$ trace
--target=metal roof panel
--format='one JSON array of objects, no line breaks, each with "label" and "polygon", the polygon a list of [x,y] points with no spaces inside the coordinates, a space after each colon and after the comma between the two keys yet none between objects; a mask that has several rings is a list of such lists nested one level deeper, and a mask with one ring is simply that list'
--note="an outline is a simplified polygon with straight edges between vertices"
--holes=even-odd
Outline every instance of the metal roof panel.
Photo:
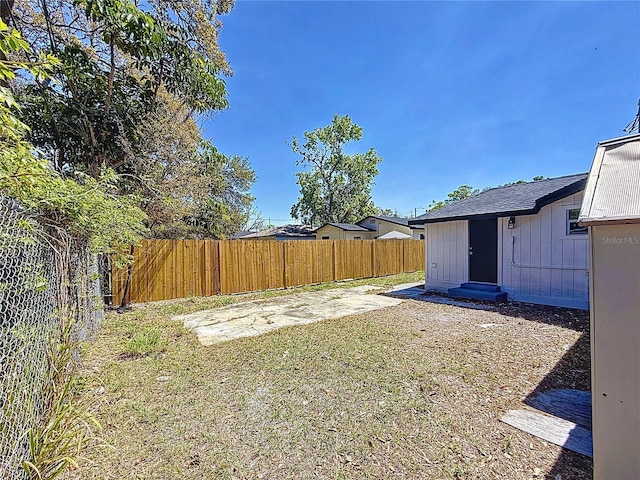
[{"label": "metal roof panel", "polygon": [[599,143],[588,179],[585,195],[579,218],[579,222],[585,225],[605,223],[640,223],[640,135],[633,135]]}]

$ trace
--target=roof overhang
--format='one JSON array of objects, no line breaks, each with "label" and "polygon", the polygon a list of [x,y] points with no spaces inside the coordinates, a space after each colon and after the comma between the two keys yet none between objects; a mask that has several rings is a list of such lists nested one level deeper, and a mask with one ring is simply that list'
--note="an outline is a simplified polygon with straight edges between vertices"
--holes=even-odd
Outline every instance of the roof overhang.
[{"label": "roof overhang", "polygon": [[368,232],[372,232],[376,230],[374,229],[355,224],[353,225],[360,228],[346,228],[330,223],[326,223],[314,230],[314,232],[316,232],[325,227],[331,227],[335,228],[339,230],[345,231]]},{"label": "roof overhang", "polygon": [[582,179],[569,185],[537,199],[534,208],[508,211],[487,212],[487,213],[458,216],[436,218],[432,219],[412,220],[408,221],[410,225],[421,225],[433,223],[439,223],[460,220],[497,218],[503,217],[532,215],[536,214],[545,206],[579,192],[585,189],[586,179]]},{"label": "roof overhang", "polygon": [[[368,218],[374,218],[380,221],[390,223],[401,226],[408,226],[407,224],[388,218],[386,218],[374,215],[370,215],[365,217],[357,223],[358,223],[362,222]],[[369,227],[364,227],[367,228]]]},{"label": "roof overhang", "polygon": [[640,134],[599,142],[587,181],[583,202],[578,221],[580,225],[607,225],[636,224],[640,223]]}]

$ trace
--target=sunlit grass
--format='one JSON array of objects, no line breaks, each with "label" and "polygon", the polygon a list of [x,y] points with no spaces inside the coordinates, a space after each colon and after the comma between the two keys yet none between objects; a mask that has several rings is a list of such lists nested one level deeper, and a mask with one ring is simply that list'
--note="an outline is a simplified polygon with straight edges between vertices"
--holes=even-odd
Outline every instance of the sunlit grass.
[{"label": "sunlit grass", "polygon": [[[246,295],[195,298],[135,306],[132,312],[106,317],[100,335],[86,353],[87,397],[99,404],[94,414],[105,427],[104,438],[114,448],[92,452],[70,477],[83,480],[150,479],[358,479],[499,478],[530,479],[536,467],[550,473],[559,450],[497,421],[507,409],[514,408],[566,352],[564,346],[577,340],[579,331],[505,316],[497,313],[410,301],[371,313],[276,330],[264,335],[242,338],[205,347],[181,323],[170,318],[174,314],[329,286],[318,286]],[[422,280],[422,273],[377,279],[381,286]],[[589,466],[559,471],[564,478],[589,479]],[[345,287],[376,283],[368,279],[331,285]],[[504,322],[504,329],[483,329],[478,325]],[[131,355],[134,345],[147,355]]]}]

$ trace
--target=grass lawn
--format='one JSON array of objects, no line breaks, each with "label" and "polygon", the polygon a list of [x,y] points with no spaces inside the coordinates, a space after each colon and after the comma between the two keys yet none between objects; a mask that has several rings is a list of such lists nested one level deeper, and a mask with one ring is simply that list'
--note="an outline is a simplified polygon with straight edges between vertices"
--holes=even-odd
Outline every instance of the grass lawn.
[{"label": "grass lawn", "polygon": [[[170,315],[286,292],[260,294],[163,302],[138,306],[130,313],[108,315],[96,340],[84,353],[87,396],[104,428],[103,437],[111,447],[91,449],[70,478],[79,479],[385,479],[394,478],[555,479],[558,474],[563,480],[591,478],[591,461],[500,423],[498,419],[508,409],[522,407],[522,399],[538,388],[560,387],[589,389],[588,315],[584,312],[512,305],[486,311],[415,301],[361,315],[279,330],[262,336],[245,338],[204,347]],[[406,275],[357,282],[394,284],[413,280]]]}]

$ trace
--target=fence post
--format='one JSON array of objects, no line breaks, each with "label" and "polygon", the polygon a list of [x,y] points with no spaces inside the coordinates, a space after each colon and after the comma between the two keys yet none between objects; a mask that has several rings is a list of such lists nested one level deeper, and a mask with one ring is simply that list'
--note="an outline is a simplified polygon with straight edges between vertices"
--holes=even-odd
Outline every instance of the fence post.
[{"label": "fence post", "polygon": [[222,280],[222,245],[222,241],[217,241],[216,246],[217,255],[218,259],[218,283],[219,287],[218,288],[220,294],[225,293],[223,289]]},{"label": "fence post", "polygon": [[[376,260],[376,244],[372,243],[372,252],[371,256],[372,262],[372,277],[377,277]],[[372,242],[375,242],[375,240],[372,240]]]},{"label": "fence post", "polygon": [[288,269],[287,262],[287,252],[286,245],[287,241],[285,240],[286,241],[282,241],[283,255],[283,284],[284,288],[287,288],[287,280],[286,282],[287,274],[287,267]]},{"label": "fence post", "polygon": [[205,239],[203,247],[203,263],[204,263],[202,271],[204,278],[204,296],[208,296],[212,294],[211,290],[210,267],[210,261],[208,253],[208,246],[209,240]]},{"label": "fence post", "polygon": [[[132,265],[130,262],[127,266],[127,275],[121,302],[118,310],[123,310],[127,308],[130,302],[130,288],[132,272]],[[131,244],[130,251],[130,260],[132,263],[134,256],[134,252],[135,246]]]},{"label": "fence post", "polygon": [[402,265],[402,273],[405,273],[406,271],[406,253],[405,255],[406,249],[406,242],[409,240],[402,240]]},{"label": "fence post", "polygon": [[332,240],[332,250],[333,270],[333,281],[337,281],[337,268],[336,247],[336,240]]}]

